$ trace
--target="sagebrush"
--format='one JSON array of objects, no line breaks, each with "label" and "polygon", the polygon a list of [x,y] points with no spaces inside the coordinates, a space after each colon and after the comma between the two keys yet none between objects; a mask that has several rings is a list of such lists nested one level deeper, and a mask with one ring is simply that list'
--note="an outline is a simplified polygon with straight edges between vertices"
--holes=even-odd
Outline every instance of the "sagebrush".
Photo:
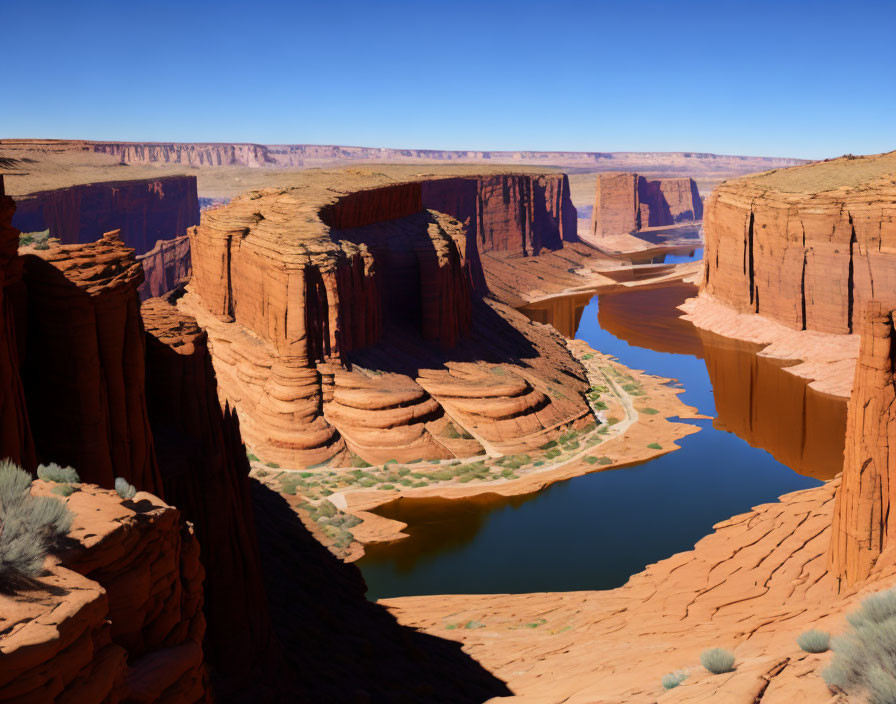
[{"label": "sagebrush", "polygon": [[720,674],[732,671],[734,666],[735,658],[734,654],[726,650],[719,648],[712,648],[703,652],[700,657],[701,665],[713,674]]},{"label": "sagebrush", "polygon": [[8,459],[0,462],[0,587],[7,591],[32,585],[35,578],[42,576],[44,561],[47,555],[70,530],[73,516],[64,503],[53,497],[34,497],[30,493],[32,478],[29,474]]},{"label": "sagebrush", "polygon": [[831,645],[834,655],[832,663],[822,674],[827,683],[849,693],[864,694],[870,704],[893,704],[896,700],[896,588],[869,597],[863,601],[859,610],[847,617],[852,629],[843,635],[832,640]]}]

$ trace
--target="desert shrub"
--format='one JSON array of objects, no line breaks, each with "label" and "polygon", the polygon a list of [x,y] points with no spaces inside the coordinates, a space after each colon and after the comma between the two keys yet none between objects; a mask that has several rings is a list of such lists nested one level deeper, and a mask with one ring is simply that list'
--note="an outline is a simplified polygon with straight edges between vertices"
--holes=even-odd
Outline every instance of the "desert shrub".
[{"label": "desert shrub", "polygon": [[19,245],[22,246],[34,245],[35,249],[45,250],[49,248],[50,231],[48,229],[38,232],[20,233],[19,238]]},{"label": "desert shrub", "polygon": [[669,690],[679,686],[689,675],[688,671],[680,670],[675,672],[667,674],[662,678],[661,682],[664,689]]},{"label": "desert shrub", "polygon": [[726,650],[719,648],[713,648],[704,651],[700,657],[700,661],[704,668],[714,674],[720,674],[732,671],[734,666],[735,658],[734,654]]},{"label": "desert shrub", "polygon": [[254,454],[248,451],[247,455],[247,459],[251,462],[258,462],[259,458]]},{"label": "desert shrub", "polygon": [[65,497],[67,497],[73,494],[75,490],[73,486],[66,484],[59,484],[51,489],[52,493]]},{"label": "desert shrub", "polygon": [[611,426],[616,424],[620,422],[620,419],[615,417],[609,417],[607,420],[607,424]]},{"label": "desert shrub", "polygon": [[265,470],[260,470],[256,472],[256,476],[259,478],[263,478],[268,476],[269,474],[270,473]]},{"label": "desert shrub", "polygon": [[0,544],[0,587],[7,590],[23,586],[42,574],[44,560],[49,551],[57,545],[60,538],[70,531],[73,516],[64,503],[53,497],[33,497],[30,493],[32,477],[8,459],[0,462]]},{"label": "desert shrub", "polygon": [[827,683],[849,693],[861,692],[867,695],[869,704],[891,704],[896,701],[896,660],[893,655],[896,651],[896,588],[871,596],[863,601],[860,610],[846,617],[852,627],[851,631],[831,641],[834,658],[831,664],[822,674]]},{"label": "desert shrub", "polygon": [[272,462],[269,462],[265,463],[267,467],[276,469],[280,468],[280,465],[276,463]]},{"label": "desert shrub", "polygon": [[137,490],[133,485],[129,483],[122,477],[117,477],[114,482],[114,487],[121,498],[127,500],[133,498],[135,495]]},{"label": "desert shrub", "polygon": [[548,450],[553,448],[557,446],[558,442],[556,440],[552,440],[540,446],[540,449],[544,450]]},{"label": "desert shrub", "polygon": [[661,445],[655,442],[651,442],[646,446],[650,449],[659,450],[663,449]]},{"label": "desert shrub", "polygon": [[640,409],[639,408],[639,412],[650,415],[654,415],[659,414],[659,410],[649,407]]},{"label": "desert shrub", "polygon": [[387,484],[381,484],[378,488],[378,489],[383,490],[394,490],[395,486],[394,485],[390,483],[385,483]]},{"label": "desert shrub", "polygon": [[613,463],[612,459],[606,456],[603,456],[599,458],[598,463],[601,465],[608,465]]},{"label": "desert shrub", "polygon": [[798,646],[804,651],[810,653],[819,653],[826,652],[829,648],[830,637],[828,633],[812,629],[803,633],[798,636],[797,641]]},{"label": "desert shrub", "polygon": [[74,468],[70,467],[62,467],[55,463],[49,463],[51,464],[38,466],[37,471],[37,476],[42,480],[52,482],[68,484],[75,484],[80,483],[80,477]]}]

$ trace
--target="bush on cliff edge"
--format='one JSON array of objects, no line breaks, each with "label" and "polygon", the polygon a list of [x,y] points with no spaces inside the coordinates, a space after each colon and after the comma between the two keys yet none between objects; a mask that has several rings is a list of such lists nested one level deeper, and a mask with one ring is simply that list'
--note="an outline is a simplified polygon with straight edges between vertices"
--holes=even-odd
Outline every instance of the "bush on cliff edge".
[{"label": "bush on cliff edge", "polygon": [[0,462],[0,589],[7,591],[32,586],[35,578],[43,574],[43,566],[46,555],[70,529],[73,517],[64,503],[52,497],[35,497],[30,494],[32,476],[7,459]]},{"label": "bush on cliff edge", "polygon": [[834,686],[848,693],[861,692],[867,694],[869,704],[893,704],[896,700],[896,612],[896,589],[891,589],[869,597],[863,601],[860,610],[846,617],[853,629],[830,643],[835,656],[830,666],[822,674],[828,685]]}]

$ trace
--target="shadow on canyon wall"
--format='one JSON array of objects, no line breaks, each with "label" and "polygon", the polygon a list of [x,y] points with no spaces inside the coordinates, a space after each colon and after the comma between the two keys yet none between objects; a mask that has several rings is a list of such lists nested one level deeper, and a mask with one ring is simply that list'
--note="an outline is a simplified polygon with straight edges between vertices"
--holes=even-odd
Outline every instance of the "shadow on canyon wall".
[{"label": "shadow on canyon wall", "polygon": [[384,607],[366,600],[364,581],[357,567],[341,562],[311,536],[282,496],[254,481],[252,491],[264,575],[274,626],[297,679],[296,688],[305,701],[350,702],[482,702],[490,698],[512,694],[505,684],[462,651],[459,643],[431,636],[400,625]]}]

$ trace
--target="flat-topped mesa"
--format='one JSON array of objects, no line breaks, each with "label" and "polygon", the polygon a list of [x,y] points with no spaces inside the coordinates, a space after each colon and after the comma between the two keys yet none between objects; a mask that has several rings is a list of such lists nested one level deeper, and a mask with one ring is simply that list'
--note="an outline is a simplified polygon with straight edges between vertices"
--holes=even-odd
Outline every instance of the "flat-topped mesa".
[{"label": "flat-topped mesa", "polygon": [[140,316],[137,288],[143,280],[143,272],[131,249],[121,241],[117,230],[90,244],[60,245],[52,241],[45,250],[33,246],[21,249],[27,300],[24,328],[17,331],[26,336],[23,377],[32,431],[40,460],[75,466],[84,480],[111,488],[115,477],[121,476],[142,490],[162,493],[146,408],[143,328]]},{"label": "flat-topped mesa", "polygon": [[[478,248],[521,255],[559,246],[575,220],[565,177],[507,174],[384,184],[380,174],[340,172],[292,189],[265,189],[249,193],[205,214],[201,225],[190,230],[194,272],[188,294],[177,303],[207,330],[223,401],[238,409],[246,443],[267,460],[292,465],[312,465],[357,454],[367,462],[468,456],[484,450],[472,435],[451,436],[445,409],[455,401],[434,397],[419,378],[421,371],[402,350],[418,349],[417,361],[445,368],[447,351],[471,338],[474,298],[485,289]],[[499,445],[512,444],[506,433],[518,416],[517,428],[534,443],[543,444],[546,428],[558,426],[576,409],[559,410],[543,395],[541,383],[520,382],[524,388],[514,390],[515,410],[500,416],[473,414]],[[355,367],[357,354],[375,347],[386,357],[363,362],[377,372]],[[477,353],[467,349],[457,360],[472,363]]]},{"label": "flat-topped mesa", "polygon": [[650,227],[666,226],[686,222],[698,222],[703,216],[703,205],[695,181],[690,178],[665,178],[650,180],[635,173],[623,172],[609,172],[598,175],[591,224],[591,234],[598,238],[632,233]]},{"label": "flat-topped mesa", "polygon": [[889,308],[896,308],[896,152],[864,157],[846,157],[724,182],[707,199],[704,227],[705,244],[703,294],[739,312],[756,313],[794,329],[846,334],[853,332],[865,303],[873,298]]},{"label": "flat-topped mesa", "polygon": [[836,496],[831,543],[828,559],[829,568],[843,583],[848,585],[865,580],[883,551],[896,545],[896,519],[891,518],[891,511],[896,505],[896,458],[892,455],[896,444],[896,331],[893,311],[872,300],[865,308],[860,327],[861,345],[853,389],[848,408],[846,441],[842,480]]}]

